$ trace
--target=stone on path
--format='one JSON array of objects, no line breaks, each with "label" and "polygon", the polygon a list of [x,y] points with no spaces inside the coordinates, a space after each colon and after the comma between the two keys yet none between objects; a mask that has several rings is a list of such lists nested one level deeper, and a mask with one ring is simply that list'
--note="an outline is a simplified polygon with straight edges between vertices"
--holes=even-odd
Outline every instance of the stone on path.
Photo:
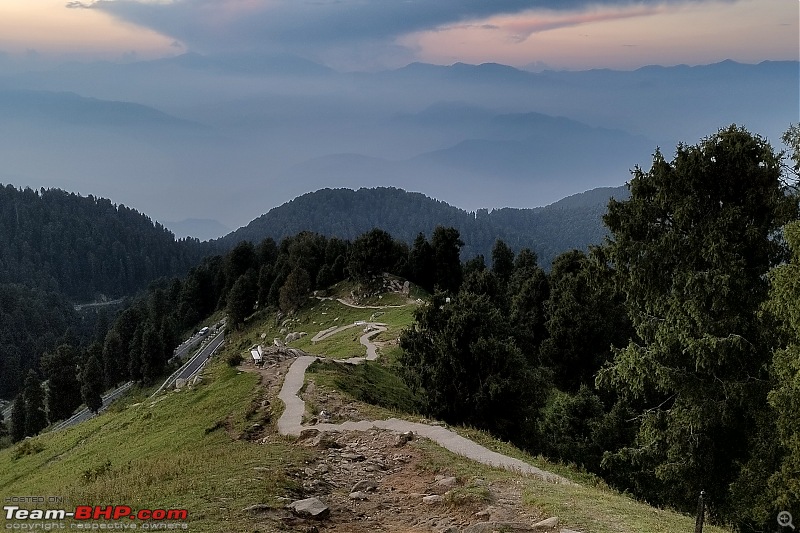
[{"label": "stone on path", "polygon": [[361,491],[364,492],[368,492],[377,490],[378,486],[376,482],[372,480],[363,480],[358,482],[352,487],[351,492],[357,492]]},{"label": "stone on path", "polygon": [[404,446],[407,442],[411,441],[415,437],[413,431],[407,431],[396,436],[395,442],[395,446],[400,447]]},{"label": "stone on path", "polygon": [[554,529],[559,525],[559,521],[558,517],[552,517],[547,519],[546,519],[536,523],[533,527],[540,529]]},{"label": "stone on path", "polygon": [[297,515],[304,518],[323,519],[330,515],[330,509],[322,502],[317,498],[314,497],[296,501],[295,501],[287,506]]}]

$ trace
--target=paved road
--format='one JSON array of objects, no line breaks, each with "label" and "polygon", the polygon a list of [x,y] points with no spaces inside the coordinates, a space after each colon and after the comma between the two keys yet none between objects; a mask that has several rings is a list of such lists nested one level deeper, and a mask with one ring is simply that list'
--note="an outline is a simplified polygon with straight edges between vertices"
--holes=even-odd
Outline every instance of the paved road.
[{"label": "paved road", "polygon": [[[318,424],[311,426],[303,426],[301,422],[305,409],[305,402],[297,395],[304,383],[305,370],[318,358],[313,356],[300,356],[294,361],[286,375],[279,396],[286,406],[277,423],[279,433],[291,436],[299,436],[303,429],[313,428],[323,431],[364,431],[374,428],[384,429],[398,433],[410,431],[428,438],[443,447],[455,453],[484,464],[517,472],[521,474],[533,475],[550,482],[568,484],[573,483],[561,476],[543,470],[522,461],[490,450],[443,427],[411,422],[392,418],[388,420],[364,421],[350,421],[339,424]],[[377,358],[374,344],[369,339],[380,331],[373,331],[362,336],[362,344],[367,345],[369,357]],[[361,362],[366,358],[355,358],[345,361],[356,364]]]},{"label": "paved road", "polygon": [[183,360],[193,347],[194,347],[206,336],[210,334],[210,332],[204,335],[197,331],[193,336],[186,340],[174,350],[173,358],[178,358]]},{"label": "paved road", "polygon": [[160,392],[172,386],[177,379],[181,379],[188,380],[200,371],[206,362],[213,354],[224,342],[224,332],[220,331],[217,335],[213,337],[182,366],[170,376],[165,381],[153,395],[154,396]]},{"label": "paved road", "polygon": [[192,377],[198,372],[201,367],[223,343],[225,339],[223,331],[215,336],[185,364],[179,371],[174,379],[188,379]]}]

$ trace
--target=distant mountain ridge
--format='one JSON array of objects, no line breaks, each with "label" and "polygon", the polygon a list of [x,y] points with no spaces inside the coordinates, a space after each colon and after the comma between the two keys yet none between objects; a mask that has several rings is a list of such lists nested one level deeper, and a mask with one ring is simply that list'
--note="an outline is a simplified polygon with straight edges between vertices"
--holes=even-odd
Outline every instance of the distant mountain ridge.
[{"label": "distant mountain ridge", "polygon": [[94,98],[87,98],[71,92],[36,91],[24,90],[0,90],[0,118],[7,120],[25,120],[46,119],[56,122],[79,125],[130,127],[145,126],[165,126],[187,128],[196,128],[200,125],[173,116],[151,107],[131,102],[105,100]]},{"label": "distant mountain ridge", "polygon": [[507,208],[469,212],[421,194],[391,187],[351,189],[323,189],[300,196],[255,219],[246,226],[208,244],[219,250],[228,249],[245,240],[257,243],[269,237],[277,241],[305,230],[350,240],[376,227],[383,229],[397,238],[411,243],[420,231],[429,236],[437,225],[457,228],[465,244],[462,250],[462,258],[467,259],[482,253],[489,262],[493,243],[500,237],[516,250],[526,247],[537,253],[541,264],[547,267],[558,254],[573,249],[585,249],[592,244],[600,244],[606,234],[601,218],[611,197],[622,199],[628,196],[627,187],[600,188],[571,196],[547,206],[530,209]]}]

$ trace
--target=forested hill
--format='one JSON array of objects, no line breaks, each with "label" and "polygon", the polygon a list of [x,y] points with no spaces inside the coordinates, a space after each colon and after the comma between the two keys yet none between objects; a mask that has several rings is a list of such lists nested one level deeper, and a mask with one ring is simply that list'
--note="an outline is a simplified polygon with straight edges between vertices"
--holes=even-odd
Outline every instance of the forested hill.
[{"label": "forested hill", "polygon": [[56,189],[20,189],[7,184],[0,187],[0,284],[19,284],[51,293],[60,293],[75,302],[91,301],[102,296],[114,298],[135,293],[156,278],[183,274],[200,260],[202,254],[196,241],[176,241],[172,233],[143,214],[123,205],[115,205],[109,200],[90,196],[86,197]]},{"label": "forested hill", "polygon": [[478,254],[490,257],[492,245],[500,237],[514,249],[530,248],[538,254],[541,264],[548,266],[557,255],[572,248],[585,249],[590,244],[599,244],[606,233],[601,218],[611,197],[626,198],[628,193],[625,187],[596,189],[569,197],[546,207],[527,209],[508,208],[468,212],[424,195],[395,188],[325,189],[306,194],[271,210],[244,227],[212,243],[219,252],[231,248],[244,239],[256,243],[267,237],[279,240],[305,230],[351,240],[375,227],[383,229],[397,238],[411,243],[420,231],[428,236],[437,225],[457,227],[463,241],[462,258],[471,258]]}]

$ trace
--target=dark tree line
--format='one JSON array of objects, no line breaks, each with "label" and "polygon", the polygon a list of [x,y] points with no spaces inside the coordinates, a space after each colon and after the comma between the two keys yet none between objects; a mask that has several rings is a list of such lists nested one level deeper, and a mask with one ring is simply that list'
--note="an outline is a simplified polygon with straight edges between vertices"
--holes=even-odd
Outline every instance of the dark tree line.
[{"label": "dark tree line", "polygon": [[19,189],[8,185],[0,187],[0,398],[13,398],[22,388],[29,369],[39,369],[41,354],[59,346],[64,335],[74,335],[73,346],[85,348],[94,339],[104,336],[111,316],[119,307],[73,309],[74,302],[89,302],[105,297],[109,299],[134,295],[156,278],[183,274],[202,257],[204,252],[195,240],[177,241],[164,227],[132,209],[112,204],[109,200],[72,194],[56,189]]},{"label": "dark tree line", "polygon": [[704,489],[712,520],[733,525],[738,531],[768,531],[780,510],[799,506],[800,431],[797,424],[800,329],[798,257],[798,199],[796,187],[800,128],[787,133],[786,143],[794,147],[793,162],[788,168],[765,140],[733,125],[693,146],[680,145],[672,162],[656,152],[651,170],[634,169],[629,200],[610,202],[605,221],[611,233],[606,243],[586,253],[573,250],[556,258],[548,274],[537,265],[535,255],[525,249],[515,255],[506,242],[496,242],[489,269],[481,256],[463,264],[463,283],[455,290],[437,293],[430,304],[418,310],[414,327],[402,334],[404,379],[425,397],[425,411],[453,423],[465,423],[488,429],[536,453],[578,464],[615,486],[654,503],[693,512],[699,492]]},{"label": "dark tree line", "polygon": [[7,184],[0,191],[0,283],[17,283],[49,292],[60,293],[76,302],[92,301],[101,295],[113,298],[134,294],[159,277],[181,275],[199,260],[203,253],[196,240],[176,241],[173,234],[161,225],[133,209],[91,196],[86,197],[56,189],[19,189]]}]

